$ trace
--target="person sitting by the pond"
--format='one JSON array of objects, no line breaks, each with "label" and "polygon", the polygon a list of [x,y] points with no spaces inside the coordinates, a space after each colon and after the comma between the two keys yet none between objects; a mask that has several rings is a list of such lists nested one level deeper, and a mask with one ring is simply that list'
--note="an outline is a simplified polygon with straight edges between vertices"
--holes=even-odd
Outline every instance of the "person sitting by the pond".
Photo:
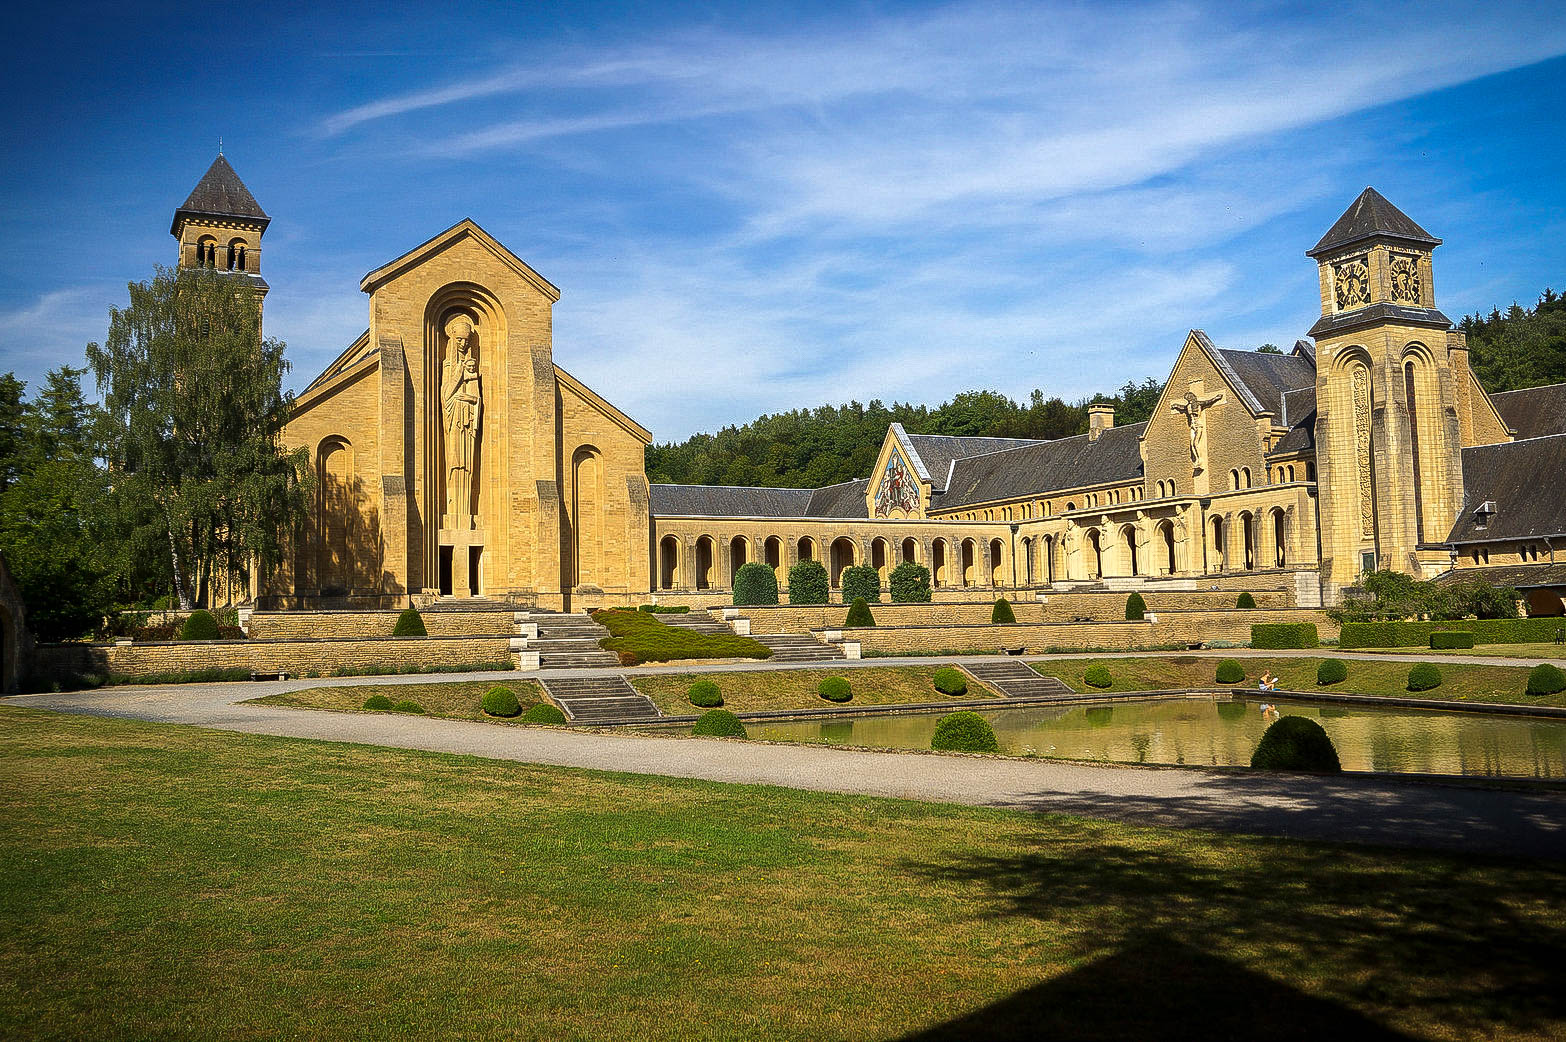
[{"label": "person sitting by the pond", "polygon": [[1270,670],[1265,672],[1259,680],[1259,689],[1265,691],[1273,691],[1277,688],[1278,678],[1271,674]]}]

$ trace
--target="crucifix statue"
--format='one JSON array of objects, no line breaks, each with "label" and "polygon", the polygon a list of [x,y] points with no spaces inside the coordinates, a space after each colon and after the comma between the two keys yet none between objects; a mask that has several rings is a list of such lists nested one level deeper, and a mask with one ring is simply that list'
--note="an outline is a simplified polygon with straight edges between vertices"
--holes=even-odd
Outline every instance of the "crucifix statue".
[{"label": "crucifix statue", "polygon": [[1206,446],[1206,411],[1224,401],[1224,395],[1221,391],[1211,395],[1205,395],[1203,381],[1195,381],[1190,384],[1187,396],[1171,405],[1172,411],[1184,413],[1189,425],[1190,449],[1193,472],[1202,472],[1205,468]]},{"label": "crucifix statue", "polygon": [[441,399],[445,429],[446,509],[448,527],[467,529],[472,525],[472,471],[475,445],[481,422],[482,402],[479,374],[471,346],[473,331],[471,321],[459,315],[447,326],[448,350],[442,366]]}]

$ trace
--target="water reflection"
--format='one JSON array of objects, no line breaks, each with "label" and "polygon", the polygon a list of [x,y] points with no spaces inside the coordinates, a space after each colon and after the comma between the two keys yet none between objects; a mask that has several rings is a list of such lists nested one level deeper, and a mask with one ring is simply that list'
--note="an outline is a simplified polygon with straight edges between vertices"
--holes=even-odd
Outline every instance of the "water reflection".
[{"label": "water reflection", "polygon": [[[1155,764],[1246,765],[1269,720],[1260,712],[1262,702],[1195,697],[1147,702],[989,710],[983,713],[993,724],[1003,753]],[[1566,721],[1369,707],[1280,702],[1275,705],[1284,714],[1315,718],[1331,736],[1345,770],[1566,778]],[[882,747],[928,749],[938,715],[886,715],[846,719],[773,722],[749,725],[753,737],[777,740],[812,741]]]}]

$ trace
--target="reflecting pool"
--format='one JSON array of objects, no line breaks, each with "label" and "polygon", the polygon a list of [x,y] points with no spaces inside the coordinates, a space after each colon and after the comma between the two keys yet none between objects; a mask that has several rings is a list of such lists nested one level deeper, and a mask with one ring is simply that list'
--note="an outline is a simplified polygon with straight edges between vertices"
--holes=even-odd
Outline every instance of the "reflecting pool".
[{"label": "reflecting pool", "polygon": [[[994,727],[1002,753],[1132,763],[1222,766],[1247,765],[1260,737],[1276,714],[1263,715],[1261,700],[1191,697],[1164,700],[981,710]],[[1277,702],[1278,713],[1316,719],[1329,734],[1346,771],[1454,774],[1549,778],[1566,778],[1566,720],[1299,702]],[[846,718],[747,723],[751,738],[928,750],[939,714],[891,714]]]}]

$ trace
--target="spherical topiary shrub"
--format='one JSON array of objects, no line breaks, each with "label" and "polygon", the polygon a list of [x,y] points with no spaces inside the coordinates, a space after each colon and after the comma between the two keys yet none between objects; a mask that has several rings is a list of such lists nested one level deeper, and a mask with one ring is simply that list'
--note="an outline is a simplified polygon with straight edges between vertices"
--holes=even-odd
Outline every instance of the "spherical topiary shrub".
[{"label": "spherical topiary shrub", "polygon": [[397,702],[391,707],[392,711],[402,713],[415,714],[424,715],[426,711],[420,703],[409,699],[405,699]]},{"label": "spherical topiary shrub", "polygon": [[1129,621],[1138,621],[1145,619],[1146,609],[1146,602],[1140,593],[1134,592],[1128,596],[1125,608],[1125,619]]},{"label": "spherical topiary shrub", "polygon": [[1242,682],[1245,678],[1244,668],[1236,661],[1231,659],[1224,659],[1218,666],[1216,672],[1216,682],[1224,684],[1233,684]]},{"label": "spherical topiary shrub", "polygon": [[905,561],[897,566],[892,572],[889,580],[891,598],[894,603],[930,603],[932,599],[931,577],[928,568],[910,561]]},{"label": "spherical topiary shrub", "polygon": [[937,691],[948,696],[959,696],[965,694],[968,689],[966,675],[960,670],[953,667],[944,667],[936,670],[933,676],[933,683]]},{"label": "spherical topiary shrub", "polygon": [[1323,659],[1318,666],[1316,683],[1320,686],[1327,686],[1341,682],[1347,678],[1348,672],[1346,663],[1341,660],[1333,659]]},{"label": "spherical topiary shrub", "polygon": [[715,708],[723,705],[723,700],[720,689],[716,683],[710,680],[698,680],[689,687],[687,693],[688,700],[695,706],[702,708]]},{"label": "spherical topiary shrub", "polygon": [[991,622],[997,624],[1008,624],[1017,622],[1012,605],[1005,597],[996,600],[992,610]]},{"label": "spherical topiary shrub", "polygon": [[788,598],[791,605],[824,604],[828,603],[830,586],[828,574],[824,566],[818,561],[808,560],[799,562],[790,568],[788,582]]},{"label": "spherical topiary shrub", "polygon": [[700,716],[693,725],[692,734],[698,736],[732,737],[743,738],[748,737],[746,729],[737,716],[731,712],[721,709],[712,709]]},{"label": "spherical topiary shrub", "polygon": [[990,723],[977,713],[970,711],[960,711],[944,717],[940,720],[932,737],[931,746],[933,750],[991,753],[999,751],[998,742]]},{"label": "spherical topiary shrub", "polygon": [[1441,686],[1442,676],[1437,666],[1431,663],[1419,663],[1412,667],[1409,672],[1406,688],[1412,692],[1428,690]]},{"label": "spherical topiary shrub", "polygon": [[178,640],[214,640],[219,638],[219,630],[217,622],[210,612],[202,609],[196,609],[183,623],[178,633]]},{"label": "spherical topiary shrub", "polygon": [[427,632],[421,615],[416,608],[408,607],[401,612],[394,627],[393,636],[398,637],[418,637],[427,636]]},{"label": "spherical topiary shrub", "polygon": [[733,604],[737,606],[766,606],[779,604],[779,594],[776,574],[772,568],[760,562],[748,562],[740,567],[735,575],[733,586]]},{"label": "spherical topiary shrub", "polygon": [[1083,676],[1084,683],[1095,688],[1109,688],[1113,683],[1111,674],[1107,667],[1101,664],[1093,664],[1086,669]]},{"label": "spherical topiary shrub", "polygon": [[1251,767],[1266,770],[1288,770],[1336,773],[1341,771],[1341,764],[1330,738],[1319,724],[1307,718],[1295,716],[1283,716],[1268,727],[1251,759]]},{"label": "spherical topiary shrub", "polygon": [[818,687],[818,694],[822,698],[835,703],[846,703],[853,697],[849,682],[843,677],[833,676],[822,680]]},{"label": "spherical topiary shrub", "polygon": [[392,699],[382,694],[378,694],[372,696],[365,701],[363,705],[364,709],[368,710],[381,711],[393,709]]},{"label": "spherical topiary shrub", "polygon": [[487,715],[505,718],[515,717],[521,713],[521,707],[515,692],[508,687],[497,685],[488,690],[483,697],[481,704],[483,712]]},{"label": "spherical topiary shrub", "polygon": [[868,565],[858,565],[845,568],[841,576],[841,590],[843,603],[850,603],[857,598],[862,598],[871,603],[879,603],[881,591],[880,578],[878,570]]},{"label": "spherical topiary shrub", "polygon": [[1241,592],[1237,598],[1236,605],[1236,609],[1256,609],[1256,604],[1254,598],[1250,592]]},{"label": "spherical topiary shrub", "polygon": [[552,703],[543,702],[530,707],[521,717],[522,722],[538,724],[566,724],[566,718],[561,709]]},{"label": "spherical topiary shrub", "polygon": [[1566,689],[1566,672],[1553,665],[1546,663],[1535,666],[1529,673],[1526,690],[1529,695],[1540,696],[1558,693]]},{"label": "spherical topiary shrub", "polygon": [[875,621],[873,615],[864,597],[855,597],[847,613],[844,624],[845,627],[856,627],[875,626]]}]

